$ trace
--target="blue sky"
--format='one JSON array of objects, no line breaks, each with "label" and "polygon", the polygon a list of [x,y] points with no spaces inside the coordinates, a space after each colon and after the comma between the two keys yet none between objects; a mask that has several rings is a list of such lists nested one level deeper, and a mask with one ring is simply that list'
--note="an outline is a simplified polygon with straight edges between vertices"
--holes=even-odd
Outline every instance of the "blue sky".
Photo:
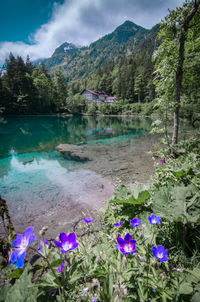
[{"label": "blue sky", "polygon": [[59,3],[63,3],[64,0],[33,0],[35,1],[29,0],[0,0],[0,12],[1,10],[0,19],[0,42],[7,41],[13,42],[20,41],[31,43],[29,41],[29,36],[33,34],[42,25],[50,20],[54,7],[55,2]]},{"label": "blue sky", "polygon": [[154,25],[161,21],[168,12],[168,8],[172,9],[183,4],[183,0],[0,0],[0,63],[2,63],[11,51],[15,55],[20,55],[25,58],[29,54],[32,60],[51,56],[56,47],[67,41],[79,45],[87,45],[113,30],[125,21],[130,20],[146,28],[150,28]]}]

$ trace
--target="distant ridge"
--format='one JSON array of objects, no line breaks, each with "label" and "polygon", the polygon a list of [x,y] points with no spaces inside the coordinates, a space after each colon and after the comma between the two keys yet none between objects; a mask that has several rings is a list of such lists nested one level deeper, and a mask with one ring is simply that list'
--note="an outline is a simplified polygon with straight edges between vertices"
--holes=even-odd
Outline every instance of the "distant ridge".
[{"label": "distant ridge", "polygon": [[110,64],[116,64],[124,57],[134,53],[138,47],[142,47],[142,44],[145,44],[148,39],[153,34],[157,33],[158,29],[154,27],[150,30],[144,28],[128,20],[116,28],[113,32],[104,36],[96,41],[92,42],[88,47],[78,47],[71,43],[66,42],[56,48],[52,56],[47,59],[37,60],[36,63],[44,62],[47,68],[53,74],[56,69],[59,69],[63,71],[67,81],[69,81],[86,77],[90,74],[95,72],[100,67],[107,66]]}]

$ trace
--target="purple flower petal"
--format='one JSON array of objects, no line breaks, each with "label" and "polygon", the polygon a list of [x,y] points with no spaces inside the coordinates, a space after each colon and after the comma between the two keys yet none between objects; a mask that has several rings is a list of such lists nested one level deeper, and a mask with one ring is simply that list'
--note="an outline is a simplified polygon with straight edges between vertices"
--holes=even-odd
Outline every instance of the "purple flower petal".
[{"label": "purple flower petal", "polygon": [[32,232],[34,231],[34,227],[29,227],[25,229],[27,230],[24,231],[24,237],[28,243]]},{"label": "purple flower petal", "polygon": [[66,249],[61,248],[60,252],[61,251],[62,253],[66,253],[71,249],[64,250]]},{"label": "purple flower petal", "polygon": [[120,237],[117,238],[117,242],[119,245],[123,245],[124,244],[124,240]]},{"label": "purple flower petal", "polygon": [[115,247],[118,251],[119,249],[119,245],[115,245]]},{"label": "purple flower petal", "polygon": [[165,250],[163,253],[164,256],[167,256],[168,252],[168,250]]},{"label": "purple flower petal", "polygon": [[17,248],[20,247],[22,239],[23,239],[23,236],[21,234],[17,234],[16,237],[16,239],[12,242],[12,246]]},{"label": "purple flower petal", "polygon": [[132,239],[131,235],[128,233],[125,235],[124,242],[125,244],[129,243]]},{"label": "purple flower petal", "polygon": [[129,233],[128,232],[125,236],[124,241],[122,238],[118,237],[117,239],[118,245],[116,245],[116,247],[121,253],[126,254],[132,254],[136,252],[136,247],[135,249],[136,241],[137,240],[133,240],[133,239]]},{"label": "purple flower petal", "polygon": [[20,252],[17,259],[16,266],[18,268],[22,268],[24,265],[24,260],[26,252],[24,250],[24,252],[20,254]]},{"label": "purple flower petal", "polygon": [[132,227],[137,227],[141,224],[141,220],[137,219],[139,218],[135,218],[130,221]]},{"label": "purple flower petal", "polygon": [[66,253],[71,250],[75,249],[78,245],[78,243],[76,241],[76,235],[75,233],[71,233],[68,235],[64,234],[66,233],[61,233],[59,237],[61,241],[62,242],[54,241],[55,245],[56,245],[62,250],[60,250],[62,253]]},{"label": "purple flower petal", "polygon": [[75,242],[76,240],[76,234],[74,233],[70,233],[67,237],[68,242],[71,243]]},{"label": "purple flower petal", "polygon": [[136,252],[136,250],[135,246],[131,245],[124,245],[124,247],[119,250],[125,255],[126,254],[132,254]]},{"label": "purple flower petal", "polygon": [[12,251],[12,253],[10,257],[10,262],[9,260],[10,265],[13,265],[17,259],[18,255],[19,255],[20,251],[19,249],[14,249],[16,250]]},{"label": "purple flower petal", "polygon": [[149,223],[150,225],[159,223],[161,219],[161,217],[157,216],[154,214],[150,215],[152,216],[148,216]]},{"label": "purple flower petal", "polygon": [[152,250],[153,255],[155,258],[157,254],[157,250],[156,247],[153,247]]},{"label": "purple flower petal", "polygon": [[33,242],[37,239],[36,238],[35,234],[32,234],[29,239],[28,246]]},{"label": "purple flower petal", "polygon": [[76,242],[75,241],[70,249],[71,250],[76,249],[74,248],[78,247],[79,244]]},{"label": "purple flower petal", "polygon": [[85,217],[87,218],[83,218],[84,222],[88,223],[92,223],[90,222],[94,221],[94,219],[89,217]]},{"label": "purple flower petal", "polygon": [[60,248],[62,248],[62,243],[61,243],[58,241],[54,241],[54,244]]},{"label": "purple flower petal", "polygon": [[59,238],[62,243],[66,243],[64,242],[68,241],[67,235],[64,233],[60,233]]},{"label": "purple flower petal", "polygon": [[62,273],[61,272],[63,269],[65,265],[64,263],[61,263],[60,267],[58,267],[57,271],[58,269],[58,273]]},{"label": "purple flower petal", "polygon": [[158,247],[153,247],[152,250],[153,256],[160,260],[161,262],[166,261],[169,259],[166,256],[168,252],[168,250],[165,250],[163,246],[161,245],[156,246]]},{"label": "purple flower petal", "polygon": [[123,220],[122,222],[113,224],[113,226],[117,227],[121,226],[124,222]]},{"label": "purple flower petal", "polygon": [[162,262],[168,261],[168,258],[166,257],[164,257],[159,260]]},{"label": "purple flower petal", "polygon": [[164,251],[164,247],[162,245],[158,245],[157,248],[157,252],[159,253],[163,253]]},{"label": "purple flower petal", "polygon": [[27,227],[24,232],[24,236],[20,235],[22,234],[17,234],[15,239],[12,244],[16,248],[12,253],[10,257],[10,265],[14,264],[16,260],[16,267],[21,268],[24,266],[24,260],[26,252],[26,250],[31,243],[36,240],[36,238],[34,234],[32,234],[34,227]]}]

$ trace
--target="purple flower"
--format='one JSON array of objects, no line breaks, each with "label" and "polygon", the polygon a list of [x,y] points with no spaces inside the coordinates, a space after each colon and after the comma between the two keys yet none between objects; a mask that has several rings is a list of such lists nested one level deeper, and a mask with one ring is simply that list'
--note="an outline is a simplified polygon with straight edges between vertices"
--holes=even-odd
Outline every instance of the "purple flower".
[{"label": "purple flower", "polygon": [[153,214],[150,216],[148,216],[149,223],[150,225],[159,223],[161,219],[160,217]]},{"label": "purple flower", "polygon": [[58,241],[54,241],[55,245],[57,245],[60,249],[61,247],[61,252],[64,253],[65,253],[76,248],[78,245],[78,243],[76,241],[76,235],[75,233],[71,233],[68,235],[64,234],[66,233],[61,233],[59,236],[60,242]]},{"label": "purple flower", "polygon": [[43,241],[40,243],[40,247],[36,250],[43,256],[46,257],[48,254],[48,250],[49,246],[48,239],[45,239],[45,241]]},{"label": "purple flower", "polygon": [[118,239],[117,240],[118,245],[116,245],[116,249],[117,249],[121,251],[121,253],[126,254],[132,254],[136,252],[136,247],[135,249],[136,241],[135,239],[134,241],[129,233],[127,233],[124,238],[123,240],[121,237],[116,238]]},{"label": "purple flower", "polygon": [[88,224],[92,222],[93,220],[94,222],[94,219],[89,217],[85,218],[83,218],[84,222],[88,223]]},{"label": "purple flower", "polygon": [[141,224],[141,220],[140,220],[136,218],[132,219],[130,222],[132,227],[137,227]]},{"label": "purple flower", "polygon": [[58,267],[57,272],[58,270],[58,274],[59,272],[60,274],[63,269],[65,265],[64,263],[61,263],[60,267]]},{"label": "purple flower", "polygon": [[10,257],[10,265],[13,265],[15,262],[16,260],[16,266],[17,268],[21,268],[24,266],[24,262],[26,251],[26,250],[30,244],[36,240],[36,238],[34,234],[32,234],[34,227],[29,227],[24,230],[24,235],[23,237],[20,233],[16,235],[16,239],[12,242],[12,246],[16,248],[16,249],[13,250]]},{"label": "purple flower", "polygon": [[92,300],[92,302],[97,302],[97,299],[93,297]]},{"label": "purple flower", "polygon": [[153,256],[160,260],[161,262],[166,261],[169,259],[166,257],[168,253],[168,250],[165,250],[163,246],[161,245],[156,246],[158,247],[154,247],[152,248]]},{"label": "purple flower", "polygon": [[163,161],[164,163],[164,159],[160,159],[161,164]]},{"label": "purple flower", "polygon": [[117,223],[113,224],[113,226],[118,227],[120,226],[125,222],[124,221]]}]

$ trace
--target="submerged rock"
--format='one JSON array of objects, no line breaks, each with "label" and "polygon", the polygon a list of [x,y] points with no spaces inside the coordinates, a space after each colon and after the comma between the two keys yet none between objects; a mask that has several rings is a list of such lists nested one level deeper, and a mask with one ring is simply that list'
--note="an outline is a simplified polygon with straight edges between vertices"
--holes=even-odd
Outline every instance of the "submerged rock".
[{"label": "submerged rock", "polygon": [[153,136],[144,136],[141,138],[128,139],[117,144],[94,144],[90,141],[86,144],[79,145],[65,144],[61,144],[55,149],[58,151],[67,159],[81,162],[81,168],[93,171],[109,179],[113,183],[118,183],[119,179],[124,184],[139,182],[144,183],[148,183],[151,181],[151,177],[154,171],[154,163],[151,154],[148,152],[152,149],[152,145],[157,141],[157,138]]},{"label": "submerged rock", "polygon": [[83,145],[79,145],[65,144],[61,144],[56,147],[56,150],[60,152],[66,159],[71,160],[82,162],[88,161],[93,159],[91,158],[89,158],[88,149]]}]

